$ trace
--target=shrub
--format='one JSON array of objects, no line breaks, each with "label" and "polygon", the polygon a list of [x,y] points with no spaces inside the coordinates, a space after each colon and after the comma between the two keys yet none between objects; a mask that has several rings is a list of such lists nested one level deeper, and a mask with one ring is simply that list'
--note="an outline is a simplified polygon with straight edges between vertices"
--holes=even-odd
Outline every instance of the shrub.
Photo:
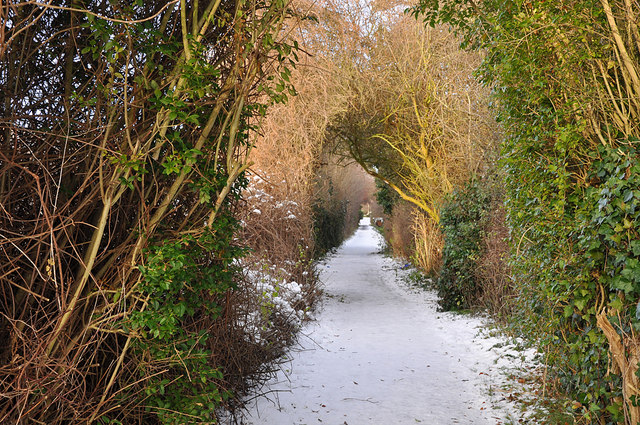
[{"label": "shrub", "polygon": [[511,317],[514,293],[512,281],[510,277],[509,256],[510,252],[509,239],[509,233],[505,219],[505,212],[501,197],[494,200],[485,212],[483,237],[480,248],[480,254],[476,263],[475,276],[482,289],[479,299],[480,306],[484,308],[495,318],[504,321]]},{"label": "shrub", "polygon": [[415,209],[412,204],[405,201],[400,201],[395,206],[390,218],[384,221],[384,235],[394,255],[408,260],[412,257],[415,251],[415,239],[413,229],[413,214]]},{"label": "shrub", "polygon": [[475,272],[482,248],[484,217],[490,199],[476,180],[471,180],[462,188],[454,191],[446,197],[441,212],[441,219],[440,223],[445,240],[442,259],[442,267],[436,284],[441,307],[446,310],[454,310],[467,309],[476,303],[482,291]]},{"label": "shrub", "polygon": [[0,423],[86,423],[167,424],[216,421],[214,407],[224,399],[221,369],[211,343],[234,283],[233,257],[238,256],[231,213],[237,205],[249,159],[249,136],[272,103],[284,102],[293,89],[288,81],[298,45],[283,40],[280,31],[292,12],[286,2],[182,1],[177,8],[175,2],[158,0],[123,2],[88,1],[33,4],[21,0],[1,9],[0,84],[4,100],[0,106],[1,159],[0,164],[0,229],[0,376]]},{"label": "shrub", "polygon": [[379,205],[381,206],[384,213],[389,216],[392,214],[394,206],[397,204],[400,198],[399,196],[390,186],[380,179],[376,178],[375,182],[377,190],[375,194],[376,199]]},{"label": "shrub", "polygon": [[332,200],[330,203],[316,202],[313,207],[314,219],[315,257],[320,257],[332,249],[338,247],[342,242],[344,238],[344,231],[346,216],[346,201],[342,201]]}]

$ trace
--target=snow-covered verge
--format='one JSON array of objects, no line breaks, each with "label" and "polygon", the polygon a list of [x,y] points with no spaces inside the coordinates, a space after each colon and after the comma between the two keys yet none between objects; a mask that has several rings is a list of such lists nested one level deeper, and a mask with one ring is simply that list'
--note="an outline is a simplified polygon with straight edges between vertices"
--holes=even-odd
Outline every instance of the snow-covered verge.
[{"label": "snow-covered verge", "polygon": [[[497,413],[494,418],[499,419],[498,424],[526,424],[549,423],[546,418],[555,414],[567,420],[570,415],[561,400],[553,398],[553,389],[546,387],[546,366],[543,362],[543,355],[533,348],[531,343],[517,337],[506,336],[503,325],[495,323],[489,315],[476,313],[457,313],[439,311],[436,317],[445,327],[470,326],[475,332],[471,337],[471,342],[483,355],[487,369],[478,372],[478,380],[483,386],[488,401],[482,410],[488,409]],[[426,304],[438,309],[438,298],[435,290],[427,289],[430,282],[425,285],[423,280],[415,281],[419,273],[413,268],[396,260],[387,259],[390,263],[388,268],[396,273],[395,279],[400,287],[417,295],[421,294]]]},{"label": "snow-covered verge", "polygon": [[321,277],[326,284],[324,304],[315,321],[303,325],[301,340],[275,378],[256,391],[256,397],[248,406],[245,424],[310,424],[323,423],[355,425],[360,424],[504,424],[528,422],[531,417],[528,410],[523,411],[521,401],[534,391],[526,379],[527,371],[536,367],[536,353],[489,332],[486,318],[438,312],[435,294],[407,285],[410,270],[401,264],[378,253],[381,239],[373,229],[363,222],[359,230],[339,251],[320,267]]},{"label": "snow-covered verge", "polygon": [[438,329],[446,332],[452,337],[448,342],[449,348],[445,353],[451,360],[460,364],[460,368],[476,375],[467,382],[473,383],[480,389],[482,399],[479,408],[487,422],[502,425],[543,423],[540,415],[544,416],[546,408],[543,403],[539,372],[545,367],[541,362],[542,356],[522,339],[506,337],[487,315],[439,311],[438,298],[436,292],[415,283],[413,276],[418,272],[408,264],[396,259],[385,257],[381,261],[383,267],[396,285],[391,287],[400,294],[424,304],[426,308],[434,313]]}]

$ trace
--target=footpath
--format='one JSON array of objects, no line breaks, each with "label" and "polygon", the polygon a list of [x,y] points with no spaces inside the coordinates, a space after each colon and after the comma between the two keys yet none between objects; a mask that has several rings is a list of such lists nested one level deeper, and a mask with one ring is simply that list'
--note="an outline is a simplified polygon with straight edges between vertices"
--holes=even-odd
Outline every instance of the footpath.
[{"label": "footpath", "polygon": [[431,425],[474,424],[494,425],[516,423],[517,411],[504,389],[508,383],[504,370],[521,368],[531,353],[522,353],[505,346],[502,339],[480,334],[485,325],[480,318],[438,312],[435,294],[427,291],[412,289],[406,282],[406,271],[395,261],[381,254],[382,237],[364,219],[356,233],[333,255],[321,265],[321,279],[325,284],[325,299],[315,319],[303,329],[299,345],[291,351],[282,371],[261,390],[268,394],[251,402],[244,423],[248,425],[382,425],[427,424]]}]

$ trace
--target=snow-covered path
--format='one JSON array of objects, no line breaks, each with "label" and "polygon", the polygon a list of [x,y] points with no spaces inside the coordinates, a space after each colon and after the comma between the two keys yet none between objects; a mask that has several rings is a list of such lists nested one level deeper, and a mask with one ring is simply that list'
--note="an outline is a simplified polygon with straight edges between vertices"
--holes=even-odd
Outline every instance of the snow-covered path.
[{"label": "snow-covered path", "polygon": [[356,233],[322,267],[321,277],[325,284],[326,299],[316,319],[304,328],[300,347],[290,352],[291,361],[267,388],[277,392],[257,399],[249,408],[246,424],[292,425],[305,424],[355,425],[410,424],[422,423],[431,425],[504,423],[505,409],[495,410],[503,395],[496,391],[503,359],[496,363],[502,351],[488,349],[499,339],[476,337],[482,323],[480,319],[437,312],[434,294],[411,290],[396,277],[399,271],[394,261],[379,254],[381,239],[365,218]]}]

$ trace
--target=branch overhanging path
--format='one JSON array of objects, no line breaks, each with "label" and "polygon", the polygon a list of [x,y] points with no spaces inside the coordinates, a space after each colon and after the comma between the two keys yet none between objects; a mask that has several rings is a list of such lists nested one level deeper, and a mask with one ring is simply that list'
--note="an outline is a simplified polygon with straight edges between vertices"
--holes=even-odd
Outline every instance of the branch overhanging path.
[{"label": "branch overhanging path", "polygon": [[478,330],[484,326],[481,319],[438,312],[434,293],[409,289],[399,278],[404,272],[395,261],[379,253],[382,239],[364,218],[356,233],[322,267],[321,278],[325,283],[325,301],[316,319],[305,328],[300,346],[290,352],[291,362],[262,390],[270,392],[267,397],[258,397],[249,407],[246,425],[277,424],[316,424],[320,423],[356,425],[372,424],[499,424],[508,422],[515,410],[498,388],[504,383],[503,369],[519,368],[517,357],[494,348],[504,342],[494,337],[479,337]]}]

